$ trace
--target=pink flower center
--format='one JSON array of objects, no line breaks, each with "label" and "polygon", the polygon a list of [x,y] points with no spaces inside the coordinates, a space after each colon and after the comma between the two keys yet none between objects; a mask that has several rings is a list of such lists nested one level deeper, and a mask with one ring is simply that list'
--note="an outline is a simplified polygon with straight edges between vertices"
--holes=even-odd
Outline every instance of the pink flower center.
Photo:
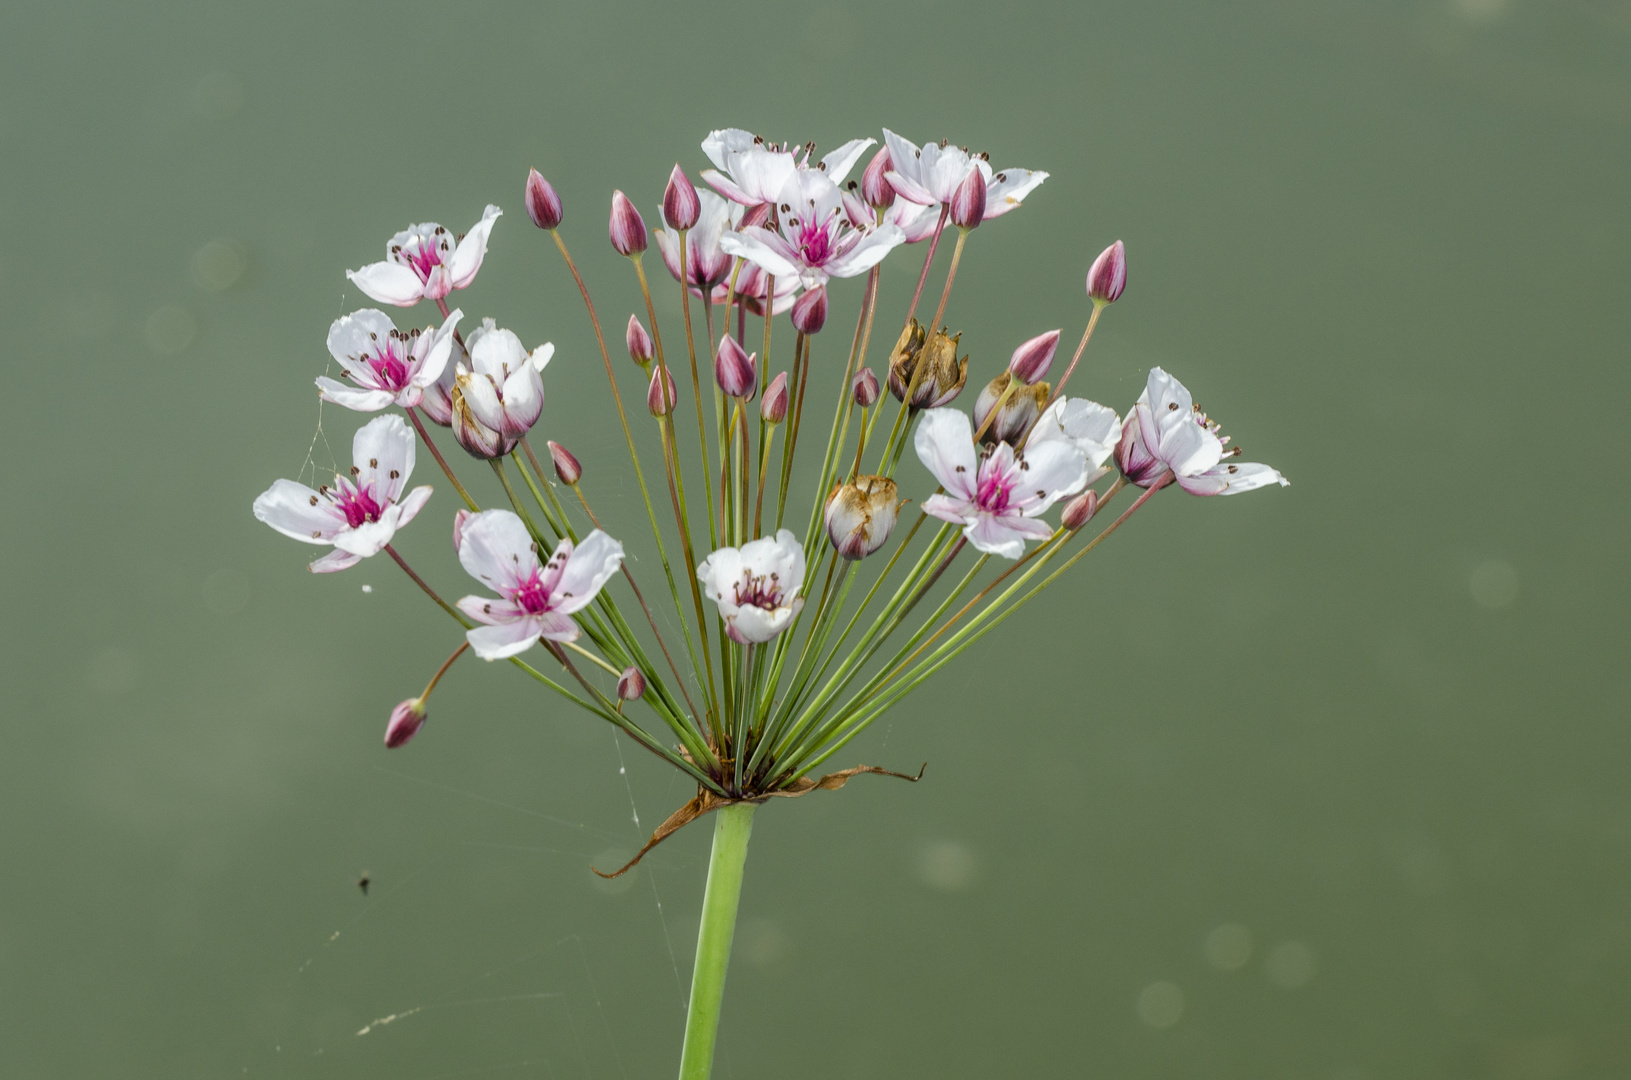
[{"label": "pink flower center", "polygon": [[453,244],[445,228],[437,225],[433,233],[414,237],[404,246],[393,248],[392,255],[398,262],[411,268],[422,282],[428,282],[435,269],[445,265],[451,259]]},{"label": "pink flower center", "polygon": [[385,506],[373,496],[371,486],[354,488],[347,484],[340,484],[336,499],[336,504],[346,518],[348,527],[355,529],[365,523],[379,521]]},{"label": "pink flower center", "polygon": [[1008,508],[1010,491],[1014,484],[1014,478],[998,466],[989,463],[980,472],[976,496],[977,502],[981,509],[994,513],[1000,514]]},{"label": "pink flower center", "polygon": [[797,246],[807,264],[818,268],[832,257],[835,248],[829,227],[803,221],[798,227]]},{"label": "pink flower center", "polygon": [[368,365],[374,372],[382,388],[393,391],[399,391],[407,385],[409,374],[408,365],[396,354],[400,341],[394,337],[386,338],[382,350],[367,358]]},{"label": "pink flower center", "polygon": [[782,592],[775,572],[767,576],[756,576],[744,571],[743,580],[734,586],[735,598],[738,606],[752,606],[767,610],[774,610],[781,605]]},{"label": "pink flower center", "polygon": [[535,567],[527,579],[514,590],[511,599],[529,614],[536,615],[550,610],[550,596],[543,582],[541,569]]}]

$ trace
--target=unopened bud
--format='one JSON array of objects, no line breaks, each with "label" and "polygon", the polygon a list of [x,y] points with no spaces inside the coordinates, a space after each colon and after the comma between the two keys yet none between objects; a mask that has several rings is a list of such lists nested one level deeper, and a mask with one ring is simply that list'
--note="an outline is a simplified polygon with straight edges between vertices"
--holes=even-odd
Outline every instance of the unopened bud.
[{"label": "unopened bud", "polygon": [[569,487],[576,485],[581,477],[582,469],[580,464],[573,454],[560,444],[552,440],[546,442],[558,478]]},{"label": "unopened bud", "polygon": [[860,185],[861,197],[867,204],[875,209],[888,209],[894,202],[897,194],[885,175],[893,167],[892,158],[886,145],[877,151],[864,171]]},{"label": "unopened bud", "polygon": [[649,244],[646,227],[639,213],[633,204],[620,189],[614,192],[609,224],[609,236],[613,247],[619,254],[631,257],[643,253]]},{"label": "unopened bud", "polygon": [[761,416],[767,422],[773,424],[781,423],[787,415],[789,404],[789,382],[787,372],[782,372],[775,376],[768,385],[761,400]]},{"label": "unopened bud", "polygon": [[654,417],[663,417],[672,412],[676,402],[676,390],[672,373],[666,365],[661,365],[655,368],[648,390],[648,408]]},{"label": "unopened bud", "polygon": [[1023,384],[1028,385],[1038,382],[1046,375],[1056,352],[1060,337],[1060,331],[1056,329],[1028,340],[1016,348],[1009,362],[1008,371]]},{"label": "unopened bud", "polygon": [[466,508],[460,508],[455,512],[452,539],[456,554],[462,546],[463,532],[472,512]]},{"label": "unopened bud", "polygon": [[982,171],[976,166],[954,192],[950,205],[949,219],[953,225],[965,230],[977,227],[983,220],[986,202],[986,182]]},{"label": "unopened bud", "polygon": [[525,189],[525,200],[528,214],[536,226],[550,232],[558,227],[563,217],[563,208],[558,194],[549,182],[535,169],[530,169]]},{"label": "unopened bud", "polygon": [[976,427],[986,429],[982,441],[988,443],[1006,442],[1013,446],[1035,424],[1050,393],[1050,385],[1044,382],[1029,386],[1019,385],[1007,394],[993,421],[986,425],[992,409],[1008,389],[1012,380],[1008,373],[1004,372],[982,389],[976,400],[973,414]]},{"label": "unopened bud", "polygon": [[621,700],[628,701],[636,700],[642,697],[646,688],[646,680],[639,668],[631,665],[625,669],[617,681],[616,690],[618,696]]},{"label": "unopened bud", "polygon": [[796,329],[806,335],[812,335],[819,332],[825,324],[828,308],[826,287],[822,285],[805,291],[795,302],[792,308],[791,319]]},{"label": "unopened bud", "polygon": [[1068,503],[1062,513],[1062,525],[1072,531],[1080,530],[1096,513],[1098,496],[1094,490],[1088,490]]},{"label": "unopened bud", "polygon": [[863,368],[852,378],[852,392],[854,403],[862,408],[869,407],[877,401],[880,392],[877,378],[870,368]]},{"label": "unopened bud", "polygon": [[384,740],[387,748],[396,748],[402,746],[414,736],[426,720],[426,712],[423,699],[415,698],[403,701],[392,710]]},{"label": "unopened bud", "polygon": [[756,390],[757,373],[755,365],[756,354],[747,354],[727,332],[720,341],[714,365],[717,384],[726,396],[750,401]]},{"label": "unopened bud", "polygon": [[885,477],[864,475],[834,488],[825,508],[824,523],[829,539],[840,557],[850,560],[858,560],[875,552],[886,542],[896,523],[898,510],[897,485]]},{"label": "unopened bud", "polygon": [[643,367],[652,361],[654,354],[652,338],[635,315],[631,314],[626,333],[626,343],[631,359]]},{"label": "unopened bud", "polygon": [[768,221],[774,204],[767,202],[748,207],[743,214],[741,221],[737,224],[736,229],[740,230],[752,227],[763,227]]},{"label": "unopened bud", "polygon": [[663,198],[662,208],[664,220],[671,229],[687,230],[695,225],[700,215],[700,200],[694,187],[680,166],[676,164],[671,173]]},{"label": "unopened bud", "polygon": [[1126,282],[1126,254],[1123,242],[1118,240],[1099,255],[1094,261],[1087,274],[1086,289],[1089,297],[1099,303],[1112,303],[1122,295]]}]

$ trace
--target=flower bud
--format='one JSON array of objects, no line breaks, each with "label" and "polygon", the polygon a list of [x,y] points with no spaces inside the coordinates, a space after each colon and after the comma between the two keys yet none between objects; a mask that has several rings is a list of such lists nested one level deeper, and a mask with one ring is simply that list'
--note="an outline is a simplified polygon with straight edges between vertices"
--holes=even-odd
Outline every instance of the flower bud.
[{"label": "flower bud", "polygon": [[981,442],[992,444],[1004,442],[1014,445],[1036,422],[1050,393],[1050,385],[1044,382],[1029,386],[1021,385],[1010,392],[988,428],[987,421],[993,407],[1010,385],[1011,376],[1005,371],[982,389],[975,403],[974,420],[977,429],[986,428]]},{"label": "flower bud", "polygon": [[424,723],[427,715],[422,698],[404,700],[392,710],[384,740],[387,748],[396,748],[402,746],[412,738]]},{"label": "flower bud", "polygon": [[735,227],[737,231],[751,227],[763,227],[768,221],[773,207],[773,203],[760,203],[745,210],[741,220]]},{"label": "flower bud", "polygon": [[1057,329],[1028,340],[1016,348],[1009,362],[1008,371],[1023,384],[1028,385],[1036,383],[1046,375],[1056,352],[1061,333]]},{"label": "flower bud", "polygon": [[547,231],[551,231],[558,227],[563,217],[563,208],[558,194],[549,182],[535,169],[530,169],[525,188],[525,201],[528,213],[535,225]]},{"label": "flower bud", "polygon": [[472,515],[471,511],[466,508],[460,508],[455,512],[453,531],[453,545],[456,553],[461,549],[464,529],[469,519]]},{"label": "flower bud", "polygon": [[750,401],[756,391],[757,372],[755,365],[756,354],[747,354],[728,333],[722,337],[715,360],[715,376],[720,389],[729,397]]},{"label": "flower bud", "polygon": [[546,442],[558,478],[569,487],[576,485],[581,477],[582,469],[578,459],[559,443],[551,440]]},{"label": "flower bud", "polygon": [[870,368],[863,368],[852,378],[852,392],[854,403],[862,408],[869,407],[877,401],[880,392],[877,378]]},{"label": "flower bud", "polygon": [[969,174],[954,192],[950,205],[949,219],[953,225],[966,230],[978,226],[983,220],[986,202],[986,183],[983,172],[977,167],[970,170]]},{"label": "flower bud", "polygon": [[896,192],[884,175],[893,167],[892,159],[887,146],[882,146],[875,154],[863,173],[860,187],[862,199],[870,206],[880,210],[889,208],[895,202]]},{"label": "flower bud", "polygon": [[630,356],[635,362],[643,367],[652,361],[654,354],[654,347],[651,337],[635,315],[631,314],[626,333],[626,343]]},{"label": "flower bud", "polygon": [[1088,296],[1097,303],[1111,303],[1118,299],[1124,290],[1126,281],[1126,254],[1123,242],[1118,240],[1099,255],[1094,261],[1087,275],[1086,286]]},{"label": "flower bud", "polygon": [[475,416],[465,399],[462,384],[471,377],[467,374],[460,374],[451,393],[451,428],[457,442],[473,457],[488,460],[502,456],[505,452],[503,433],[486,425]]},{"label": "flower bud", "polygon": [[652,379],[648,389],[648,408],[654,417],[663,417],[672,412],[676,402],[676,388],[671,370],[665,364],[654,368]]},{"label": "flower bud", "polygon": [[620,699],[626,701],[636,700],[642,697],[646,688],[646,680],[639,668],[632,665],[627,667],[617,681],[616,692]]},{"label": "flower bud", "polygon": [[806,335],[812,335],[819,332],[825,324],[828,308],[826,287],[822,285],[805,291],[795,302],[792,308],[791,319],[796,329]]},{"label": "flower bud", "polygon": [[613,247],[619,254],[630,257],[643,253],[649,244],[646,227],[639,213],[633,204],[621,190],[615,190],[613,198],[609,226],[609,236]]},{"label": "flower bud", "polygon": [[761,416],[767,422],[773,424],[781,423],[787,415],[790,397],[788,375],[785,371],[775,376],[769,383],[761,400]]},{"label": "flower bud", "polygon": [[898,400],[906,400],[907,390],[917,383],[907,404],[914,409],[936,408],[947,404],[959,395],[967,381],[969,358],[965,355],[959,362],[956,353],[961,334],[949,337],[942,328],[925,340],[924,330],[915,321],[907,327],[891,358],[889,381],[891,391]]},{"label": "flower bud", "polygon": [[662,206],[663,217],[670,229],[687,230],[695,225],[700,215],[700,200],[694,187],[677,162],[672,171],[664,194]]},{"label": "flower bud", "polygon": [[1062,513],[1062,525],[1072,531],[1080,530],[1096,513],[1098,496],[1094,490],[1088,490],[1068,503]]},{"label": "flower bud", "polygon": [[840,557],[849,560],[858,560],[875,552],[886,542],[896,523],[899,504],[896,483],[884,477],[863,475],[834,488],[825,508],[824,521],[828,537]]}]

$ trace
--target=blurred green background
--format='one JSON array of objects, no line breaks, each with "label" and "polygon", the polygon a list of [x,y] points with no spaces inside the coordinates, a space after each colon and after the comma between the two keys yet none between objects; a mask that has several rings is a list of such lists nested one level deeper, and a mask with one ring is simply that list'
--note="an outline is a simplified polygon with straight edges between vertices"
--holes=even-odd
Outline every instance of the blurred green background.
[{"label": "blurred green background", "polygon": [[[610,188],[627,189],[651,221],[670,164],[705,167],[697,142],[727,124],[828,147],[886,125],[919,140],[945,137],[1053,176],[1019,211],[975,233],[948,313],[987,379],[1020,339],[1053,326],[1080,333],[1086,264],[1111,239],[1128,242],[1131,285],[1103,322],[1075,389],[1125,408],[1153,362],[1170,368],[1254,458],[1282,468],[1295,486],[1228,500],[1164,495],[1075,572],[843,755],[929,774],[918,786],[871,778],[758,814],[718,1060],[720,1078],[1052,1076],[1554,1080],[1631,1074],[1631,795],[1627,789],[1627,477],[1624,458],[1631,6],[1626,0],[1008,4],[212,4],[164,3],[13,5],[0,14],[0,353],[4,359],[0,821],[0,1072],[13,1077],[643,1077],[673,1071],[710,829],[688,829],[611,887],[588,871],[628,851],[690,793],[681,779],[501,666],[455,666],[412,746],[383,750],[385,716],[447,653],[452,629],[382,558],[331,578],[303,571],[313,554],[252,520],[249,502],[275,478],[342,457],[359,417],[316,403],[328,322],[367,303],[343,278],[410,221],[467,229],[490,200],[507,210],[463,310],[557,344],[540,431],[571,446],[647,567],[593,339],[568,277],[519,202],[527,166],[545,170],[566,200],[566,235],[615,328],[638,295],[604,237]],[[464,588],[448,542],[446,483],[399,546],[455,596]],[[919,249],[886,263],[884,311],[898,311]],[[855,315],[855,281],[837,289],[827,364]]]}]

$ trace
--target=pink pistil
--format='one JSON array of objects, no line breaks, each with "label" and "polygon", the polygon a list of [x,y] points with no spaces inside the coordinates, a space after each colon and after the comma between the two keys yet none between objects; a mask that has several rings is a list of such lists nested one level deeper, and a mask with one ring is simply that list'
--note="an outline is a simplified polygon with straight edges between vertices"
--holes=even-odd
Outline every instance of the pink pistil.
[{"label": "pink pistil", "polygon": [[542,614],[550,609],[549,594],[542,581],[541,571],[535,568],[526,580],[512,593],[512,601],[532,615]]},{"label": "pink pistil", "polygon": [[781,598],[781,590],[773,575],[769,578],[744,573],[742,582],[734,586],[735,597],[737,606],[752,606],[767,610],[773,610],[780,606]]},{"label": "pink pistil", "polygon": [[1012,483],[1003,470],[994,468],[983,470],[978,482],[977,501],[981,509],[994,513],[1000,513],[1008,507],[1010,490]]},{"label": "pink pistil", "polygon": [[407,384],[409,373],[406,363],[396,355],[396,341],[393,339],[386,342],[381,353],[368,358],[367,362],[375,373],[382,387],[398,392]]},{"label": "pink pistil", "polygon": [[374,498],[370,487],[354,488],[343,482],[339,487],[336,502],[338,507],[344,515],[349,527],[355,529],[365,523],[378,521],[382,515],[384,507]]},{"label": "pink pistil", "polygon": [[798,246],[807,264],[818,267],[830,259],[833,253],[833,245],[828,229],[824,226],[805,222],[800,225]]}]

